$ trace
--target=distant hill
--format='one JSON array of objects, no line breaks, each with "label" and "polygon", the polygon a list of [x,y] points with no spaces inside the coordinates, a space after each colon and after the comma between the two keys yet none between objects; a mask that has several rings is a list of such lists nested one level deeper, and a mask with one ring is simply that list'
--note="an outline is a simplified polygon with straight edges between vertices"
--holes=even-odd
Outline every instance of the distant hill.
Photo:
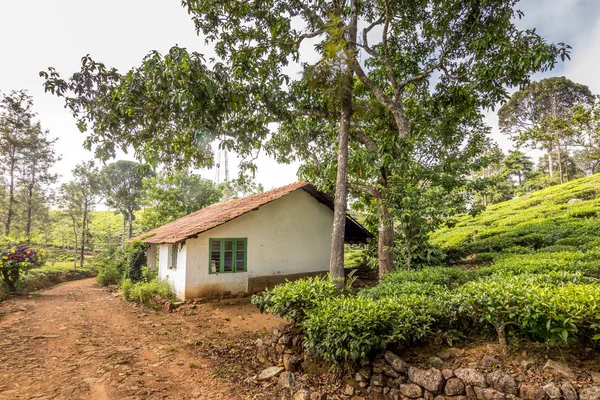
[{"label": "distant hill", "polygon": [[554,252],[573,252],[578,253],[600,248],[600,173],[590,176],[530,193],[524,196],[490,206],[477,216],[463,215],[454,219],[447,228],[440,229],[431,236],[432,242],[446,251],[450,262],[471,260],[490,261],[502,253],[523,254],[537,252],[549,253]]}]

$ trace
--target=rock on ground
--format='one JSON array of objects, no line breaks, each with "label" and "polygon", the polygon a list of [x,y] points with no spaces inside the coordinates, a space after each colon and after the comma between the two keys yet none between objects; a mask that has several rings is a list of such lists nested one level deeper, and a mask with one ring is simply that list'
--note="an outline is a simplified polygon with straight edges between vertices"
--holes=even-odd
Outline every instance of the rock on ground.
[{"label": "rock on ground", "polygon": [[433,393],[441,393],[444,387],[444,379],[442,373],[437,369],[433,368],[426,370],[421,369],[414,367],[409,367],[408,374],[410,380],[415,383],[419,385],[425,389]]},{"label": "rock on ground", "polygon": [[462,380],[464,384],[468,386],[487,387],[486,379],[484,374],[474,369],[468,368],[459,368],[454,371],[454,373],[457,377]]}]

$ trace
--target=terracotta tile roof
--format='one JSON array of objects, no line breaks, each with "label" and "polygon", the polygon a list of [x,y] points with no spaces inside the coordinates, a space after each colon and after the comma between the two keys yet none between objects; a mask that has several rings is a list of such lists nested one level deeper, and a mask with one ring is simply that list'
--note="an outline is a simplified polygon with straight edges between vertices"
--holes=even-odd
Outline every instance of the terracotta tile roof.
[{"label": "terracotta tile roof", "polygon": [[[215,204],[209,206],[137,236],[130,240],[141,239],[147,243],[161,244],[166,243],[177,243],[228,222],[248,212],[255,210],[264,205],[297,190],[302,189],[333,210],[333,201],[327,194],[320,192],[311,184],[305,181],[301,181],[289,185],[243,198]],[[367,238],[372,236],[369,232],[348,215],[346,233],[346,240],[350,242],[364,242]]]}]

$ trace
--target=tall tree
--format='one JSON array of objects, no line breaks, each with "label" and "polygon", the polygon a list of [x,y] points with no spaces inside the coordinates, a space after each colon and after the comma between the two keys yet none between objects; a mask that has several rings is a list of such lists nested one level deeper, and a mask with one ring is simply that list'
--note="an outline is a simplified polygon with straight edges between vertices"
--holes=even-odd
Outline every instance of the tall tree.
[{"label": "tall tree", "polygon": [[35,115],[33,111],[33,99],[25,90],[13,91],[7,95],[3,95],[0,101],[0,161],[3,171],[7,176],[7,193],[5,228],[5,234],[7,235],[11,232],[13,220],[15,215],[15,194],[18,178],[19,167],[23,158],[23,151],[28,145],[28,140],[34,125],[33,120]]},{"label": "tall tree", "polygon": [[534,165],[530,158],[526,156],[523,152],[517,150],[515,151],[510,151],[508,155],[503,159],[503,165],[508,175],[517,178],[518,185],[520,186],[524,183],[524,179],[526,175],[532,171]]},{"label": "tall tree", "polygon": [[[141,209],[141,195],[143,188],[143,179],[147,177],[151,177],[155,175],[153,172],[139,164],[131,161],[119,160],[104,167],[101,172],[103,180],[103,192],[105,196],[107,205],[122,213],[124,217],[123,227],[128,226],[128,238],[133,237],[133,228],[134,212]],[[125,240],[125,233],[122,238]]]},{"label": "tall tree", "polygon": [[143,209],[142,220],[142,229],[146,231],[165,224],[171,221],[201,209],[220,200],[221,196],[221,190],[213,181],[204,179],[199,176],[184,170],[173,173],[160,172],[154,177],[147,177],[143,179],[143,190],[141,194],[141,202]]},{"label": "tall tree", "polygon": [[568,146],[574,141],[579,131],[570,129],[574,107],[580,105],[588,105],[592,103],[593,97],[587,86],[575,83],[564,77],[553,77],[534,82],[513,94],[508,102],[503,105],[498,111],[499,123],[501,131],[508,135],[520,145],[525,144],[533,148],[540,148],[546,150],[548,159],[548,172],[552,178],[554,174],[554,165],[553,156],[556,154],[559,171],[559,181],[563,183],[565,176],[563,169],[563,158],[568,155]]},{"label": "tall tree", "polygon": [[57,139],[49,137],[49,132],[42,130],[38,122],[33,127],[28,138],[26,147],[23,149],[21,171],[18,184],[20,189],[21,207],[25,227],[24,228],[25,234],[30,241],[34,221],[41,219],[43,213],[47,215],[48,205],[53,196],[51,186],[58,180],[58,175],[51,172],[51,169],[60,158],[55,151],[54,146]]},{"label": "tall tree", "polygon": [[[90,212],[98,202],[102,186],[102,181],[100,172],[93,161],[79,163],[73,170],[73,180],[68,183],[62,185],[61,192],[60,206],[70,217],[75,240],[74,253],[75,251],[74,264],[76,267],[78,258],[81,269],[83,268],[86,245],[89,241],[90,231],[89,232]],[[78,242],[79,240],[80,250],[79,257],[77,257],[77,252]]]},{"label": "tall tree", "polygon": [[[553,67],[558,57],[568,55],[568,46],[549,45],[532,30],[520,31],[512,22],[523,14],[514,9],[517,0],[495,0],[476,2],[428,0],[419,2],[341,0],[308,2],[295,0],[246,1],[184,0],[184,4],[200,32],[214,45],[219,59],[212,70],[204,67],[202,56],[174,47],[165,58],[153,52],[136,68],[123,75],[86,57],[81,71],[68,81],[62,80],[55,70],[41,73],[46,79],[46,90],[66,97],[66,104],[78,118],[81,129],[88,132],[88,145],[96,145],[100,155],[114,153],[115,146],[135,148],[137,155],[153,162],[159,161],[206,164],[212,162],[207,146],[211,139],[223,135],[225,146],[246,155],[265,144],[270,134],[268,123],[294,120],[301,125],[304,119],[332,119],[337,122],[337,149],[336,215],[330,268],[335,279],[342,280],[343,212],[345,208],[345,162],[346,136],[354,124],[355,89],[359,87],[391,116],[393,129],[386,140],[394,151],[381,159],[400,158],[404,148],[419,137],[412,130],[413,122],[407,118],[406,107],[415,88],[430,85],[449,101],[461,96],[472,97],[474,107],[491,106],[506,96],[506,87],[525,83],[532,72],[543,71]],[[336,72],[331,83],[338,96],[330,96],[321,108],[298,108],[291,89],[294,80],[285,69],[291,61],[300,61],[300,48],[307,39],[314,39],[320,56],[316,66],[331,66]],[[384,273],[393,268],[393,237],[385,234],[380,268]],[[392,215],[381,201],[385,232],[393,231]],[[365,190],[379,189],[379,181],[375,180]],[[366,22],[358,35],[357,20]],[[278,151],[277,147],[266,144],[269,150]]]}]

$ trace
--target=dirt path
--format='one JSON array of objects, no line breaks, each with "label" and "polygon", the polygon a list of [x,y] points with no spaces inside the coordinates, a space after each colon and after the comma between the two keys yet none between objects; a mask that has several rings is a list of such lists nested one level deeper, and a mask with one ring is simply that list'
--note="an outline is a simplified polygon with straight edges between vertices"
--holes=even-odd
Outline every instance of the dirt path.
[{"label": "dirt path", "polygon": [[96,286],[94,279],[85,279],[60,285],[26,298],[15,298],[0,304],[0,399],[222,399],[269,398],[260,387],[245,381],[261,367],[254,359],[250,344],[265,330],[278,325],[282,322],[261,314],[245,299],[223,300],[217,303],[193,304],[184,306],[173,313],[137,307],[122,301],[107,289]]}]

